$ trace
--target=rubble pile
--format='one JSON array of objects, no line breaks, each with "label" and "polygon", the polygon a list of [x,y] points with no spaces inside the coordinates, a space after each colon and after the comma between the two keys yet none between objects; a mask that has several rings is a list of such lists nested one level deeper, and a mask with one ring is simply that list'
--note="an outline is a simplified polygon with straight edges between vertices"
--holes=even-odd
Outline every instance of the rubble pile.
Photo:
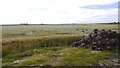
[{"label": "rubble pile", "polygon": [[73,47],[84,48],[91,48],[93,50],[112,50],[117,48],[120,49],[119,46],[120,46],[120,42],[119,37],[120,39],[120,33],[115,32],[117,31],[106,30],[102,29],[103,30],[94,29],[92,33],[88,35],[89,36],[84,38],[80,41],[76,42],[73,43]]}]

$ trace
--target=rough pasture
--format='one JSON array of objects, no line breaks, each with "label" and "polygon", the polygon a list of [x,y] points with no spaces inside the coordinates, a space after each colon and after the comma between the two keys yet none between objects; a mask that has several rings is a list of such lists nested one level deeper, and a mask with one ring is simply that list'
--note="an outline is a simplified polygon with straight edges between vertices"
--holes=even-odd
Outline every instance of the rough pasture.
[{"label": "rough pasture", "polygon": [[[83,49],[75,48],[71,47],[71,44],[76,41],[80,41],[83,37],[85,37],[90,33],[91,33],[93,29],[105,29],[109,30],[110,28],[113,32],[114,31],[118,32],[118,25],[114,24],[82,24],[80,25],[33,25],[9,26],[2,26],[2,46],[3,58],[2,63],[3,61],[3,66],[27,66],[31,65],[36,66],[66,66],[64,65],[71,66],[91,66],[98,65],[102,66],[106,65],[110,66],[119,65],[114,62],[109,60],[111,57],[112,55],[112,60],[116,60],[118,58],[114,58],[116,53],[116,51],[105,51],[93,54],[91,49]],[[23,59],[24,56],[25,57],[24,61],[18,62],[20,63],[14,63],[17,62],[21,59]],[[83,43],[82,45],[84,45]],[[84,62],[81,62],[82,61]]]}]

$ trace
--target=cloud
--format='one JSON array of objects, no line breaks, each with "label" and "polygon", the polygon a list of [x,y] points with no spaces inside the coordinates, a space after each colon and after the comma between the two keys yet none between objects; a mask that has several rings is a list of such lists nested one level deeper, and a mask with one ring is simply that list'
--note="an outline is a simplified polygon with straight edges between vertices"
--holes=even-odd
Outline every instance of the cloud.
[{"label": "cloud", "polygon": [[94,9],[109,9],[114,8],[118,8],[118,2],[113,3],[108,5],[87,5],[89,6],[79,7],[81,8]]},{"label": "cloud", "polygon": [[[1,0],[0,3],[0,22],[3,24],[7,24],[12,23],[10,24],[25,22],[32,23],[36,23],[40,24],[41,23],[45,23],[50,24],[50,23],[54,24],[61,23],[69,23],[84,22],[82,23],[89,22],[97,22],[101,21],[105,22],[110,21],[116,21],[118,9],[115,7],[111,7],[117,4],[112,4],[118,2],[118,0]],[[96,6],[92,8],[85,8],[87,6]],[[112,19],[111,18],[111,17],[115,17]],[[84,7],[84,8],[80,8],[80,7]],[[106,8],[103,7],[107,6],[106,7]],[[109,20],[110,18],[111,20]],[[94,8],[96,9],[93,9]],[[102,9],[99,9],[100,8]],[[107,9],[108,8],[110,9]]]}]

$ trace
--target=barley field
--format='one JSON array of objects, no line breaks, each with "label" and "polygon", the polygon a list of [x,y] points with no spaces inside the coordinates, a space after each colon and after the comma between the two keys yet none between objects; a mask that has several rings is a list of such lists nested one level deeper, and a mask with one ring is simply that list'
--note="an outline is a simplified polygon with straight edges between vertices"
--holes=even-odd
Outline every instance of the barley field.
[{"label": "barley field", "polygon": [[118,24],[79,24],[77,25],[27,25],[13,26],[2,26],[2,37],[5,38],[14,37],[29,36],[39,36],[54,35],[82,35],[90,33],[93,29],[109,29],[113,30],[118,31]]}]

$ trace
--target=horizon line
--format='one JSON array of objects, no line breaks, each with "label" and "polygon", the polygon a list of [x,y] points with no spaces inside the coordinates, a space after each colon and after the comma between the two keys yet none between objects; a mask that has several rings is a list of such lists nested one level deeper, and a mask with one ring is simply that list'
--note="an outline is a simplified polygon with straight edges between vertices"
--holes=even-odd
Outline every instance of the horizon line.
[{"label": "horizon line", "polygon": [[14,26],[21,25],[72,25],[85,24],[120,24],[119,22],[111,22],[107,23],[66,23],[62,24],[64,23],[58,24],[47,24],[43,23],[39,24],[35,23],[37,24],[26,23],[14,24],[0,24],[0,26],[10,26],[14,25],[12,26],[16,25]]}]

